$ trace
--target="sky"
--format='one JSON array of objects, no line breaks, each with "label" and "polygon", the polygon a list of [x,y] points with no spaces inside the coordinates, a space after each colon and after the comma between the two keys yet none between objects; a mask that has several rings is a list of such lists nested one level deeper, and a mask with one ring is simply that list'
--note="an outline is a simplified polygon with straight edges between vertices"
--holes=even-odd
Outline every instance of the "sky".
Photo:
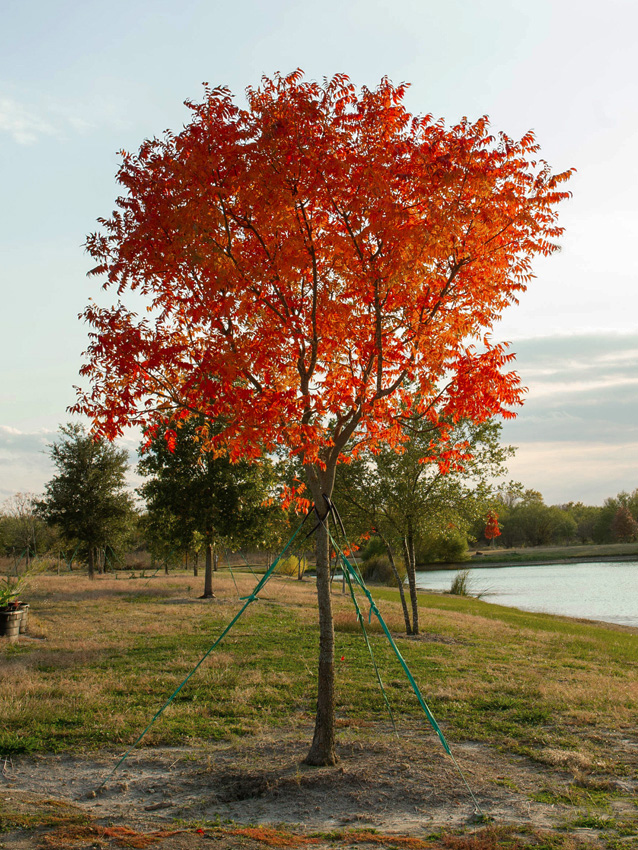
[{"label": "sky", "polygon": [[[189,119],[183,100],[201,98],[203,82],[228,85],[241,103],[245,87],[258,85],[261,76],[302,68],[308,78],[320,80],[345,71],[356,85],[374,86],[383,77],[410,84],[405,105],[416,114],[434,113],[449,122],[489,114],[493,128],[517,137],[533,128],[545,158],[556,172],[575,166],[571,200],[561,207],[561,253],[535,263],[535,280],[495,327],[494,338],[511,341],[518,371],[529,393],[516,421],[504,423],[503,441],[518,447],[508,476],[542,492],[548,505],[580,500],[592,505],[638,484],[638,60],[635,45],[638,17],[636,0],[609,0],[603,5],[574,0],[330,0],[247,0],[243,2],[143,0],[1,0],[0,51],[0,502],[16,492],[40,493],[54,472],[46,448],[68,416],[88,336],[78,316],[99,285],[85,276],[92,263],[82,248],[85,238],[114,207],[119,149],[136,150],[144,139],[181,126]],[[133,455],[136,441],[125,443]]]}]

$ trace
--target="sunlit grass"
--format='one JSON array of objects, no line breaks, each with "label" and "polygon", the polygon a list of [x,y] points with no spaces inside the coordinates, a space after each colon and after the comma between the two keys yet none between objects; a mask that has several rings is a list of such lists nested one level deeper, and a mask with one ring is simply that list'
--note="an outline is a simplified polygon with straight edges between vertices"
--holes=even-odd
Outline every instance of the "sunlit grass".
[{"label": "sunlit grass", "polygon": [[[609,739],[634,732],[638,719],[638,635],[628,629],[517,611],[470,598],[422,594],[420,613],[423,634],[417,639],[405,638],[397,592],[374,587],[373,594],[424,694],[450,740],[483,740],[551,764],[563,760],[572,770],[602,771],[621,766],[622,751],[607,752]],[[152,580],[44,576],[31,594],[31,638],[3,647],[3,687],[0,692],[0,748],[5,754],[129,745],[192,669],[242,604],[228,573],[215,576],[215,601],[197,600],[200,590],[191,576],[159,575]],[[206,661],[144,738],[144,744],[175,744],[190,740],[212,740],[255,733],[263,729],[308,723],[313,717],[316,685],[317,621],[313,582],[275,578]],[[338,719],[353,728],[387,723],[386,711],[349,598],[334,590]],[[374,618],[367,630],[398,725],[426,724],[403,672]],[[252,576],[237,576],[240,596],[247,596],[255,583]],[[578,753],[572,761],[560,753]]]}]

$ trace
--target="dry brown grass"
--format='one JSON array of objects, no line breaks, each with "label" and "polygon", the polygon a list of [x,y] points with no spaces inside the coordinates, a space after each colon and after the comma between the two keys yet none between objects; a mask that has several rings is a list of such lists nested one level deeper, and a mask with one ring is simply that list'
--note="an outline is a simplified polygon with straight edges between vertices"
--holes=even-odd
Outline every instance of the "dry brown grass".
[{"label": "dry brown grass", "polygon": [[[35,730],[33,747],[46,732],[44,718],[78,718],[78,728],[60,731],[58,743],[85,740],[88,746],[101,745],[100,725],[108,727],[113,743],[129,741],[186,674],[241,605],[237,596],[248,596],[257,581],[249,574],[236,575],[239,594],[228,572],[214,575],[215,600],[199,600],[203,581],[186,574],[157,575],[154,579],[101,576],[90,582],[84,575],[41,576],[31,594],[31,635],[14,648],[5,647],[0,674],[0,717],[8,729]],[[385,618],[428,699],[453,736],[495,740],[506,746],[547,752],[577,749],[596,766],[611,730],[622,735],[638,725],[638,653],[635,636],[627,630],[583,625],[536,615],[518,615],[475,600],[458,600],[458,607],[440,608],[436,597],[421,595],[421,637],[410,640],[403,635],[403,617],[397,595],[372,589]],[[223,735],[231,716],[238,732],[260,729],[264,722],[275,723],[312,713],[317,618],[314,581],[275,577],[206,664],[173,714],[176,725],[153,730],[148,742],[177,740],[180,734],[194,735],[196,716],[212,718],[215,734]],[[385,711],[361,645],[351,599],[335,584],[333,593],[341,717],[364,725]],[[369,625],[363,599],[362,609],[393,704],[414,717],[413,697],[374,617]],[[204,706],[197,698],[200,690],[224,696]]]}]

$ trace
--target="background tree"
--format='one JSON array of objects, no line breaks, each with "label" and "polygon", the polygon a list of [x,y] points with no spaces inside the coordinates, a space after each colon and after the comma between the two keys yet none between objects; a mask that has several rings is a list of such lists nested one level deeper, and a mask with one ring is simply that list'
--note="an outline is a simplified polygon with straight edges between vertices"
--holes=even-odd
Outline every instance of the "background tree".
[{"label": "background tree", "polygon": [[594,535],[594,531],[602,508],[598,506],[590,506],[580,502],[570,502],[560,506],[574,521],[576,525],[576,540],[582,544],[593,543]]},{"label": "background tree", "polygon": [[638,519],[638,488],[631,493],[623,491],[619,493],[614,497],[610,497],[605,500],[602,507],[599,511],[593,530],[593,538],[595,543],[609,543],[614,542],[613,525],[614,518],[621,506],[626,508],[634,519]]},{"label": "background tree", "polygon": [[[478,424],[463,420],[450,428],[450,438],[459,448],[459,453],[453,462],[446,463],[445,451],[433,455],[430,432],[413,428],[407,429],[409,435],[398,452],[386,447],[362,453],[351,463],[338,467],[334,496],[344,507],[344,517],[364,531],[373,530],[383,540],[390,559],[394,564],[393,545],[401,550],[406,570],[411,603],[411,619],[404,604],[407,634],[419,634],[418,601],[416,582],[417,552],[430,558],[456,540],[462,552],[467,549],[466,533],[473,521],[485,512],[486,501],[491,495],[488,484],[490,479],[503,474],[505,461],[514,451],[499,443],[500,425],[492,420]],[[455,547],[455,560],[463,557]]]},{"label": "background tree", "polygon": [[491,509],[487,514],[486,526],[484,532],[484,536],[492,545],[497,536],[501,536],[501,533],[498,520],[498,513]]},{"label": "background tree", "polygon": [[45,553],[55,541],[55,535],[46,525],[38,513],[36,495],[28,493],[17,493],[4,501],[0,518],[0,542],[6,554],[14,555],[16,565],[24,557],[27,569],[34,555]]},{"label": "background tree", "polygon": [[[84,316],[93,330],[84,373],[93,389],[80,394],[76,409],[92,417],[97,434],[113,438],[131,423],[177,422],[194,413],[226,427],[211,432],[203,447],[226,447],[232,461],[280,447],[302,458],[310,500],[322,517],[332,493],[336,468],[348,445],[397,446],[403,440],[402,417],[417,416],[439,427],[432,443],[447,441],[447,422],[463,417],[479,422],[495,414],[509,415],[523,394],[517,374],[507,369],[512,355],[488,336],[494,322],[531,279],[531,257],[553,253],[560,233],[555,206],[568,195],[560,189],[570,172],[552,176],[530,132],[518,140],[492,135],[486,118],[446,127],[442,121],[410,115],[402,104],[405,88],[383,79],[376,89],[356,90],[344,74],[324,83],[304,82],[299,71],[285,77],[263,78],[260,88],[247,90],[247,109],[235,104],[228,89],[206,87],[203,103],[188,103],[193,119],[179,134],[144,142],[136,156],[125,152],[117,178],[125,191],[114,214],[86,242],[97,268],[119,295],[115,307],[88,306]],[[317,717],[308,764],[334,764],[334,647],[327,532],[322,524],[316,534],[319,641]],[[142,318],[123,303],[132,289],[153,304],[153,313]]]},{"label": "background tree", "polygon": [[165,538],[172,540],[177,548],[186,551],[192,548],[198,535],[203,539],[206,557],[205,577],[203,598],[213,597],[212,572],[216,569],[220,548],[261,542],[272,507],[265,503],[273,497],[274,474],[272,464],[265,459],[259,464],[239,460],[233,463],[227,455],[202,451],[201,433],[202,421],[192,418],[182,423],[173,442],[169,445],[166,438],[166,427],[158,428],[142,448],[138,471],[149,479],[138,489],[147,506],[147,529],[156,530]]},{"label": "background tree", "polygon": [[543,546],[569,543],[575,538],[577,527],[576,521],[570,514],[559,507],[545,505],[542,494],[538,491],[531,489],[521,490],[514,495],[511,490],[507,494],[506,501],[501,501],[498,507],[503,545],[507,547],[526,546]]},{"label": "background tree", "polygon": [[87,559],[89,576],[94,579],[98,551],[108,546],[115,550],[121,547],[130,525],[134,518],[133,499],[126,489],[126,476],[128,469],[128,458],[125,450],[117,448],[104,438],[93,439],[81,425],[72,423],[60,427],[60,439],[49,446],[50,454],[58,472],[46,485],[44,498],[39,503],[39,511],[46,521],[58,527],[63,538],[72,545],[78,544],[80,553]]},{"label": "background tree", "polygon": [[638,537],[638,524],[632,515],[630,509],[625,505],[620,505],[617,510],[612,521],[611,528],[613,539],[619,542],[630,542],[635,541]]}]

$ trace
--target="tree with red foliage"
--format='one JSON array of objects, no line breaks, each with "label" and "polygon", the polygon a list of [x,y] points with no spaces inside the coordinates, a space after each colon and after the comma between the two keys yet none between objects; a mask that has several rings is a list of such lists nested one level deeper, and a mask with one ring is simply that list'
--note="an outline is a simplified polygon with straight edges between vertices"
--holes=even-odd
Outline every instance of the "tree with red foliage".
[{"label": "tree with red foliage", "polygon": [[484,532],[484,536],[486,540],[493,542],[496,537],[501,536],[501,533],[498,522],[498,514],[492,510],[487,513],[486,527]]},{"label": "tree with red foliage", "polygon": [[[401,446],[406,420],[418,421],[431,431],[433,452],[443,468],[460,461],[464,446],[447,445],[448,425],[462,417],[477,422],[498,414],[508,418],[524,394],[517,375],[507,369],[514,356],[488,336],[493,324],[531,279],[531,257],[553,253],[559,234],[555,206],[568,195],[560,186],[570,172],[553,175],[545,162],[536,159],[538,148],[531,131],[516,142],[503,134],[491,135],[487,117],[446,127],[442,120],[411,115],[402,104],[406,87],[383,79],[376,88],[357,91],[344,74],[318,85],[298,71],[247,89],[247,108],[238,107],[227,88],[206,88],[202,103],[187,103],[193,118],[180,134],[145,141],[136,155],[124,152],[117,178],[125,191],[110,219],[100,219],[102,230],[87,237],[87,249],[98,264],[93,270],[121,299],[111,308],[91,303],[83,314],[92,329],[83,373],[92,389],[80,392],[75,410],[91,416],[96,434],[114,439],[126,425],[168,423],[168,442],[175,440],[181,421],[195,415],[225,427],[198,431],[203,450],[227,450],[232,458],[255,458],[278,447],[301,459],[306,477],[305,497],[324,518],[338,463],[360,447]],[[317,717],[309,764],[334,764],[334,639],[330,598],[327,529],[322,524],[317,531],[317,584],[320,634]],[[128,292],[147,300],[149,313],[143,319],[122,302]]]}]

